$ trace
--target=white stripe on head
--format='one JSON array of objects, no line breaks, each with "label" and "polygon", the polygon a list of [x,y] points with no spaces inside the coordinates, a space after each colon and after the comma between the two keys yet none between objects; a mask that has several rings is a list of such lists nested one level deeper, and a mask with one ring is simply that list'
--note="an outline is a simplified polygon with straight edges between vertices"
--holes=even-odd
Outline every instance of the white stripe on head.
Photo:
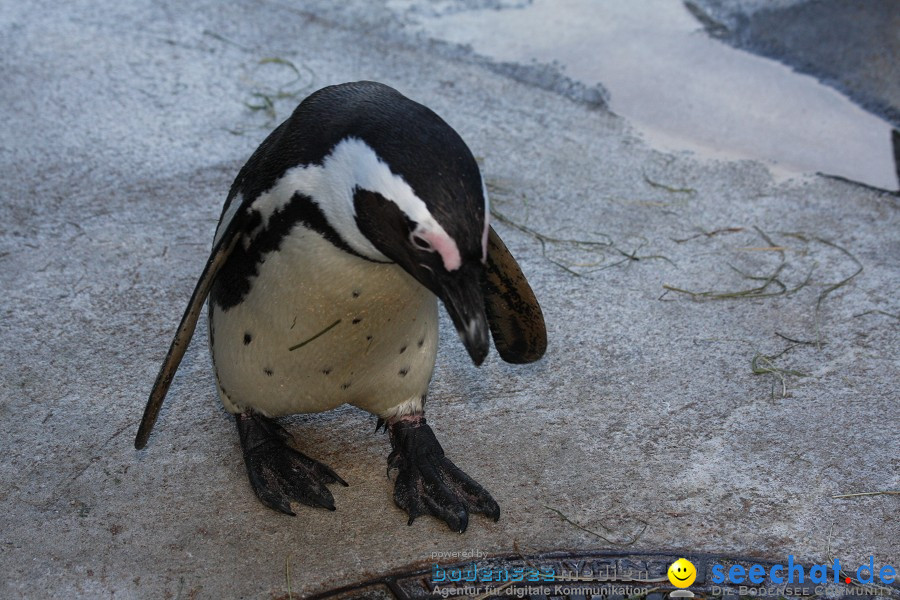
[{"label": "white stripe on head", "polygon": [[250,209],[260,212],[264,229],[273,213],[288,204],[296,192],[307,195],[317,204],[331,226],[354,251],[376,260],[388,260],[359,230],[356,223],[353,197],[356,187],[377,193],[396,204],[411,221],[418,223],[414,233],[427,240],[440,255],[447,272],[461,267],[461,256],[456,243],[430,213],[425,203],[400,176],[394,173],[363,140],[350,137],[337,144],[321,165],[298,166],[290,169],[278,180],[272,188],[261,194],[252,202]]}]

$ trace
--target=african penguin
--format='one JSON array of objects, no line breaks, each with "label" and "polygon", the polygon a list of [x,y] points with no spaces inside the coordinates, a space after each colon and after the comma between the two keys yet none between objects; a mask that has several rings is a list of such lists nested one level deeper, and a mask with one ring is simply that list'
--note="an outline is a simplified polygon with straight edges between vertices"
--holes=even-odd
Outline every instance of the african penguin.
[{"label": "african penguin", "polygon": [[434,515],[456,531],[465,531],[470,511],[499,519],[499,507],[487,491],[448,460],[424,417],[424,403],[435,363],[438,341],[438,298],[442,301],[474,363],[479,366],[488,354],[490,332],[503,360],[522,364],[540,359],[547,345],[542,311],[519,267],[491,226],[484,182],[472,154],[458,134],[434,112],[380,83],[356,82],[322,88],[301,102],[292,115],[269,135],[238,173],[225,202],[209,256],[152,390],[134,445],[144,448],[173,376],[193,333],[203,302],[208,298],[209,338],[219,396],[236,421],[250,482],[258,498],[269,507],[293,515],[290,502],[335,509],[328,483],[346,484],[333,470],[289,446],[290,435],[273,420],[283,415],[324,411],[348,403],[373,413],[389,433],[392,450],[388,458],[389,470],[396,469],[394,500],[412,521],[421,514]]}]

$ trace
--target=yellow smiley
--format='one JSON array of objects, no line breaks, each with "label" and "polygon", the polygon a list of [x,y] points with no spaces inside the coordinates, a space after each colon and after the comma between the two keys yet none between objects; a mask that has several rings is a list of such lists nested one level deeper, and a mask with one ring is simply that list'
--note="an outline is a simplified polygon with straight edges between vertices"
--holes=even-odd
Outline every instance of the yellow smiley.
[{"label": "yellow smiley", "polygon": [[675,587],[682,588],[689,587],[695,581],[697,573],[695,566],[685,558],[681,558],[671,564],[667,572],[669,580]]}]

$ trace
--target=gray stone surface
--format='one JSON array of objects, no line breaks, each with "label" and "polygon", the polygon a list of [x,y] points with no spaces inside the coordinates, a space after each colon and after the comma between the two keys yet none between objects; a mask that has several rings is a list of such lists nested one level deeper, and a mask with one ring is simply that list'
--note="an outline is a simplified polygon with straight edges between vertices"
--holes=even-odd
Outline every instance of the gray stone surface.
[{"label": "gray stone surface", "polygon": [[[432,49],[422,38],[402,36],[402,15],[363,1],[343,8],[248,1],[233,3],[5,3],[0,11],[0,160],[6,174],[0,202],[0,341],[0,453],[0,597],[284,597],[369,578],[387,569],[431,562],[432,552],[618,548],[751,554],[776,560],[791,554],[809,563],[839,556],[844,563],[900,564],[898,495],[833,498],[836,494],[900,489],[898,386],[900,234],[897,196],[819,177],[776,184],[764,166],[751,162],[700,162],[688,154],[663,154],[648,148],[617,116]],[[257,502],[248,486],[232,422],[216,401],[204,328],[198,330],[146,451],[134,451],[132,440],[147,394],[208,249],[224,195],[242,161],[303,94],[330,83],[365,78],[384,81],[434,109],[459,131],[482,162],[497,212],[520,226],[496,225],[542,300],[551,340],[547,357],[535,366],[513,367],[492,356],[476,370],[453,334],[445,335],[429,401],[429,419],[451,458],[492,492],[504,511],[498,524],[475,517],[463,537],[424,517],[408,528],[384,472],[388,443],[370,416],[349,408],[289,420],[299,446],[338,471],[351,485],[335,490],[336,512],[301,509],[295,519],[275,514]],[[663,288],[726,292],[761,286],[775,272],[771,297],[708,300]],[[274,101],[274,117],[247,107],[281,91],[297,95]],[[555,510],[602,537],[562,520]]]},{"label": "gray stone surface", "polygon": [[900,128],[900,15],[900,8],[894,0],[862,0],[855,2],[840,0],[795,1],[719,0],[688,0],[686,4],[711,33],[741,48],[774,58],[802,72],[811,74],[836,87],[868,109],[890,121],[896,128]]}]

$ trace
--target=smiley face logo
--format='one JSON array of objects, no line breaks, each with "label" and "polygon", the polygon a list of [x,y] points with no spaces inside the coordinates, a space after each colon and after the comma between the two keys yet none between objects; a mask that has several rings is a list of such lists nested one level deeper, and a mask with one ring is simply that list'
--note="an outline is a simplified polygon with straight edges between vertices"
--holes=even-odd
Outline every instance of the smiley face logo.
[{"label": "smiley face logo", "polygon": [[682,588],[686,588],[693,584],[696,578],[697,572],[695,566],[685,558],[681,558],[671,564],[667,572],[669,580],[675,587]]}]

